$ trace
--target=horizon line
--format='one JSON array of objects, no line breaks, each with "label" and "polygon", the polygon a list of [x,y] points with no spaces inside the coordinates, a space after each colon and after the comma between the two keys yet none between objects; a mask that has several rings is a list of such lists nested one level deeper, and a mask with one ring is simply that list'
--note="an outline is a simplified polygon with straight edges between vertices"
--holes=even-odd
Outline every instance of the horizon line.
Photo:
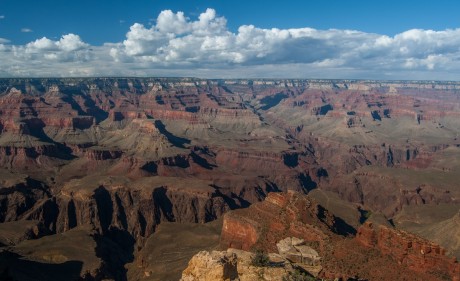
[{"label": "horizon line", "polygon": [[361,82],[414,82],[437,83],[460,83],[460,80],[441,80],[419,79],[376,79],[354,78],[284,78],[270,78],[266,77],[250,78],[207,78],[187,76],[65,76],[61,77],[55,76],[44,76],[42,77],[38,76],[32,77],[0,77],[0,80],[6,80],[17,79],[21,80],[48,79],[118,79],[184,79],[208,81],[230,80],[247,81],[283,81],[287,80],[300,81],[338,81]]}]

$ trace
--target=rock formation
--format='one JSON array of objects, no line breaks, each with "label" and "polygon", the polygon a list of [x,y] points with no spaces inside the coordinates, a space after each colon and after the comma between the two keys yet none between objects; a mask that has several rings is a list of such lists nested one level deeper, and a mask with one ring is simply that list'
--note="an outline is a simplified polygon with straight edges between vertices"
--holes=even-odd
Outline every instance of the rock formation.
[{"label": "rock formation", "polygon": [[377,249],[383,254],[392,256],[394,260],[414,271],[432,273],[442,277],[446,275],[452,280],[456,281],[460,280],[460,263],[453,257],[446,255],[446,250],[434,243],[427,240],[401,230],[397,230],[381,225],[375,226],[371,223],[365,223],[358,231],[356,238],[361,244],[367,247],[372,247]]},{"label": "rock formation", "polygon": [[[128,255],[136,255],[134,248],[142,250],[147,240],[163,222],[203,223],[218,219],[229,211],[254,205],[252,217],[242,211],[231,213],[225,218],[222,245],[245,249],[264,248],[275,252],[277,242],[287,237],[300,237],[326,261],[325,272],[351,277],[358,272],[371,277],[369,269],[343,269],[350,265],[330,253],[329,245],[341,241],[337,253],[354,243],[339,237],[355,233],[342,219],[342,214],[328,212],[325,205],[293,193],[288,196],[271,195],[262,203],[269,193],[290,190],[306,194],[316,189],[324,192],[327,202],[337,201],[360,214],[353,225],[357,225],[373,212],[391,220],[403,209],[425,206],[459,205],[458,174],[460,167],[457,162],[460,151],[458,139],[460,108],[458,98],[459,82],[319,80],[209,80],[190,78],[31,78],[27,79],[0,79],[0,224],[0,244],[17,245],[29,240],[37,241],[49,235],[63,234],[82,227],[89,227],[94,233],[117,243],[123,240],[135,241],[127,249]],[[452,252],[458,251],[458,243],[450,243],[443,233],[430,230],[430,235]],[[439,225],[455,232],[457,225],[454,220]],[[365,260],[366,255],[359,254],[355,262]],[[377,251],[373,246],[366,251]]]},{"label": "rock formation", "polygon": [[289,261],[312,266],[316,266],[320,265],[321,259],[319,255],[315,250],[310,247],[305,245],[305,240],[294,237],[289,237],[280,241],[276,244],[279,254],[289,260]]},{"label": "rock formation", "polygon": [[330,238],[329,233],[334,232],[347,233],[347,231],[354,232],[352,228],[340,222],[323,207],[310,198],[292,191],[288,191],[288,193],[269,193],[268,197],[262,202],[254,204],[248,209],[242,209],[233,211],[224,215],[223,228],[221,238],[221,243],[224,248],[234,248],[246,250],[253,250],[258,249],[271,251],[275,251],[276,247],[276,242],[285,237],[298,237],[307,241],[317,243],[317,248],[320,253],[324,253],[329,242]]},{"label": "rock formation", "polygon": [[[355,239],[353,228],[330,213],[307,195],[299,194],[293,191],[285,193],[269,193],[268,197],[262,202],[254,204],[247,209],[235,210],[225,214],[221,237],[221,244],[223,248],[237,248],[245,250],[262,250],[273,252],[277,250],[281,256],[291,261],[313,266],[321,265],[318,275],[323,278],[360,278],[372,280],[394,280],[394,278],[403,278],[400,280],[442,280],[447,276],[453,280],[458,280],[459,264],[454,257],[447,256],[445,251],[439,246],[420,237],[384,226],[379,226],[376,230],[372,227],[372,223],[366,223],[359,229]],[[389,266],[393,267],[393,272],[375,270],[376,266],[382,267]]]},{"label": "rock formation", "polygon": [[[204,251],[200,252],[193,257],[190,261],[187,268],[183,271],[181,281],[213,281],[238,280],[242,281],[263,280],[279,281],[284,280],[296,271],[296,268],[286,259],[277,254],[272,253],[267,255],[270,263],[265,266],[258,266],[251,264],[255,254],[248,252],[235,249],[229,249],[226,251],[214,251],[210,252]],[[312,276],[305,273],[305,276]]]}]

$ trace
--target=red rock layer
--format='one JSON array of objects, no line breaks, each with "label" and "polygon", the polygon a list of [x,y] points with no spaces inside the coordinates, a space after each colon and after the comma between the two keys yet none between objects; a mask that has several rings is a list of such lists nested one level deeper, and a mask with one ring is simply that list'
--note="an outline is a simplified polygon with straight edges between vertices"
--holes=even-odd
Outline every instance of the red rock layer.
[{"label": "red rock layer", "polygon": [[364,246],[378,249],[383,254],[392,256],[398,263],[403,265],[414,271],[426,273],[433,273],[440,276],[447,274],[452,280],[456,281],[460,280],[460,265],[454,257],[447,256],[445,249],[434,243],[409,233],[399,230],[389,228],[385,226],[375,226],[371,223],[366,223],[358,229],[356,240],[360,242]]},{"label": "red rock layer", "polygon": [[312,242],[317,242],[319,246],[318,250],[324,253],[326,244],[329,240],[328,232],[335,228],[335,218],[319,205],[310,198],[295,192],[289,191],[286,193],[269,193],[265,201],[254,204],[248,209],[237,210],[226,214],[224,217],[223,226],[221,237],[221,245],[225,248],[231,247],[246,250],[258,248],[274,251],[276,242],[282,238],[294,236]]},{"label": "red rock layer", "polygon": [[[345,281],[349,278],[364,278],[364,280],[441,280],[450,279],[458,281],[459,265],[455,259],[445,255],[445,251],[438,246],[414,235],[384,227],[377,230],[367,224],[360,228],[356,238],[343,236],[350,229],[342,222],[308,196],[289,191],[285,193],[269,193],[268,197],[262,202],[254,204],[247,209],[234,210],[224,215],[223,226],[221,236],[221,245],[224,249],[229,247],[247,250],[259,249],[271,252],[276,251],[276,242],[287,237],[297,237],[303,239],[320,254],[323,269],[319,277],[329,279],[341,278]],[[388,272],[389,267],[392,271]]]}]

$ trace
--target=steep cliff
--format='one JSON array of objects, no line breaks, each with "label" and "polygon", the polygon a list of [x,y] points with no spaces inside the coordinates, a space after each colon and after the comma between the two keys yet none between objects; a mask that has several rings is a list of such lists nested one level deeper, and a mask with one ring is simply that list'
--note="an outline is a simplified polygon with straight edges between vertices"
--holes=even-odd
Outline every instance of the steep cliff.
[{"label": "steep cliff", "polygon": [[394,260],[412,270],[427,273],[431,273],[441,278],[450,278],[455,281],[460,280],[460,264],[454,257],[446,255],[446,250],[432,242],[409,233],[403,231],[390,228],[381,225],[375,226],[371,223],[365,223],[358,231],[356,238],[361,244],[367,247],[372,247],[378,249],[382,254],[392,256]]},{"label": "steep cliff", "polygon": [[[334,276],[334,270],[349,277],[356,273],[372,276],[369,269],[360,270],[329,253],[328,245],[346,233],[355,233],[342,221],[340,212],[333,214],[314,200],[297,195],[284,199],[271,195],[261,204],[269,192],[291,190],[306,194],[316,189],[324,191],[325,203],[338,200],[360,215],[356,220],[365,220],[368,213],[382,213],[391,220],[403,209],[418,206],[456,205],[460,202],[458,179],[460,150],[456,133],[460,130],[458,97],[459,83],[451,82],[320,80],[209,80],[189,78],[90,78],[32,79],[0,79],[0,223],[34,221],[35,226],[18,227],[18,240],[8,238],[12,245],[44,235],[65,233],[89,224],[96,235],[118,242],[126,240],[141,248],[162,222],[202,223],[218,219],[229,211],[255,205],[252,218],[243,211],[229,214],[224,223],[226,228],[241,230],[224,232],[223,244],[245,249],[260,247],[275,250],[275,242],[286,235],[306,239],[330,263],[325,268]],[[429,231],[439,242],[448,240],[443,231]],[[456,233],[456,223],[447,221],[438,226]],[[353,263],[362,263],[367,254],[360,254]],[[449,251],[456,252],[459,244],[449,243]],[[354,242],[342,242],[343,248],[355,247]]]},{"label": "steep cliff", "polygon": [[[445,251],[439,246],[420,237],[387,227],[380,226],[374,230],[371,223],[366,223],[359,228],[355,238],[355,230],[340,219],[335,216],[308,196],[292,192],[285,193],[270,193],[264,202],[257,203],[246,209],[232,211],[224,215],[221,242],[223,248],[234,248],[246,250],[263,250],[271,252],[286,248],[279,241],[286,238],[298,240],[303,239],[312,250],[308,250],[309,255],[316,252],[313,264],[320,263],[322,268],[318,275],[323,278],[342,278],[346,280],[350,278],[362,278],[368,280],[432,280],[443,280],[447,277],[458,281],[458,274],[459,264],[454,257],[447,256]],[[381,269],[386,267],[392,267],[392,273]]]}]

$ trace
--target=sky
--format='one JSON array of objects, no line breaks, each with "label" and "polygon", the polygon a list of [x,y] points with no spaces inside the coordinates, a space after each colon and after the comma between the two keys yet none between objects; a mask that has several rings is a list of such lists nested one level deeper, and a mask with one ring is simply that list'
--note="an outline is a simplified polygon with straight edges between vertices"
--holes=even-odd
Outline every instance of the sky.
[{"label": "sky", "polygon": [[300,78],[430,80],[460,80],[460,1],[446,0],[431,1],[423,0],[381,0],[300,0],[266,1],[214,0],[77,0],[26,0],[0,0],[0,77],[143,76],[182,76],[208,78]]}]

